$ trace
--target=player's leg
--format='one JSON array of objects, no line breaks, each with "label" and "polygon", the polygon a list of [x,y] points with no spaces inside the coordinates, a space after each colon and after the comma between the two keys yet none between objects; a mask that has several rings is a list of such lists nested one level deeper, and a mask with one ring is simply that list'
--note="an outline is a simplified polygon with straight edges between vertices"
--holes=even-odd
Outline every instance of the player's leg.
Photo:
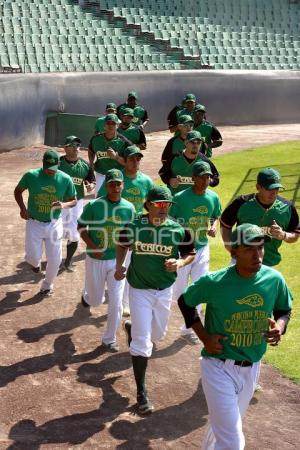
[{"label": "player's leg", "polygon": [[153,314],[152,321],[152,334],[151,336],[152,342],[156,342],[163,338],[166,335],[168,322],[170,316],[172,299],[172,288],[168,288],[161,291],[154,291],[154,297],[156,298],[156,302],[154,304]]},{"label": "player's leg", "polygon": [[41,291],[48,291],[53,289],[53,284],[54,280],[57,275],[62,258],[62,246],[63,226],[61,218],[53,221],[47,226],[47,233],[45,239],[45,247],[47,263],[46,267],[45,278],[43,281]]},{"label": "player's leg", "polygon": [[[117,330],[120,324],[122,316],[122,301],[124,289],[125,280],[116,281],[114,277],[116,262],[115,260],[116,259],[105,261],[107,268],[107,277],[106,277],[108,292],[108,309],[106,330],[102,338],[102,342],[107,345],[111,344],[116,343],[116,336]],[[115,349],[118,350],[117,346],[115,345]]]},{"label": "player's leg", "polygon": [[106,271],[105,261],[99,260],[86,255],[85,264],[85,285],[82,293],[82,297],[85,303],[90,306],[98,306],[103,303],[105,284],[107,272]]},{"label": "player's leg", "polygon": [[45,224],[39,222],[32,219],[26,220],[25,243],[25,258],[26,262],[30,264],[34,271],[38,272],[39,270],[42,257],[43,249],[43,244],[44,232]]},{"label": "player's leg", "polygon": [[99,197],[98,196],[98,192],[100,188],[104,182],[105,178],[105,175],[95,172],[96,183],[95,190],[95,198]]},{"label": "player's leg", "polygon": [[[126,279],[125,281],[124,290],[122,304],[123,302],[123,315],[124,317],[128,317],[130,315],[129,296],[129,285]],[[126,258],[124,264],[126,268],[126,270],[128,269],[131,258],[132,251],[130,249],[127,253]]]},{"label": "player's leg", "polygon": [[65,269],[71,269],[72,265],[72,259],[78,247],[79,239],[80,238],[77,227],[77,221],[81,214],[83,210],[83,199],[79,199],[74,207],[64,211],[69,211],[68,218],[67,228],[68,232],[67,252],[64,264]]},{"label": "player's leg", "polygon": [[138,411],[142,414],[146,414],[151,412],[153,408],[148,398],[145,380],[148,359],[151,355],[153,345],[151,340],[152,328],[152,323],[153,303],[155,299],[153,297],[150,290],[135,289],[131,287],[129,289],[129,297],[131,316],[131,335],[132,339],[130,345],[130,352],[132,359],[133,370],[136,384]]}]

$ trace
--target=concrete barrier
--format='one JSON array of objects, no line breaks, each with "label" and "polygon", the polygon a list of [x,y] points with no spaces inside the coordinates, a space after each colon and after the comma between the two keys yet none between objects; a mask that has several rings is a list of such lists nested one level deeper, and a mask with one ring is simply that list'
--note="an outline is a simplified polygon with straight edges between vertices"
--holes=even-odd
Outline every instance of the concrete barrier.
[{"label": "concrete barrier", "polygon": [[203,70],[197,71],[114,72],[90,73],[21,74],[0,75],[0,150],[7,150],[44,142],[46,117],[51,112],[59,112],[96,115],[102,114],[107,102],[112,101],[119,104],[125,100],[129,91],[134,90],[139,93],[141,103],[148,111],[150,118],[146,131],[157,131],[167,128],[166,117],[170,109],[181,101],[185,93],[190,92],[195,93],[199,102],[207,106],[209,119],[218,125],[234,125],[280,123],[300,123],[300,71],[221,71]]}]

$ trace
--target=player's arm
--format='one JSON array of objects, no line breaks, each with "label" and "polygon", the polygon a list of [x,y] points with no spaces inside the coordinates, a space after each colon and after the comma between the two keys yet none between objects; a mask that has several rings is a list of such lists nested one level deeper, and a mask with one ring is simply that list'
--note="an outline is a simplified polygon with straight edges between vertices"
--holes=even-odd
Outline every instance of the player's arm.
[{"label": "player's arm", "polygon": [[218,228],[219,220],[219,218],[211,218],[210,221],[210,226],[207,233],[209,237],[216,237]]},{"label": "player's arm", "polygon": [[211,148],[215,148],[221,146],[223,142],[221,134],[218,129],[214,126],[213,126],[211,138],[211,142],[207,145]]},{"label": "player's arm", "polygon": [[141,150],[145,150],[146,148],[146,138],[144,133],[142,129],[140,129],[139,132],[139,143],[138,141],[137,145]]},{"label": "player's arm", "polygon": [[93,253],[96,257],[100,259],[102,257],[103,253],[97,246],[90,237],[88,231],[88,226],[85,226],[78,222],[78,231],[80,235],[80,236],[85,243],[87,247],[87,248],[91,249]]},{"label": "player's arm", "polygon": [[125,166],[125,161],[124,159],[118,152],[111,148],[108,148],[107,151],[107,156],[112,159],[118,162],[120,165]]},{"label": "player's arm", "polygon": [[238,211],[241,206],[245,201],[242,195],[236,199],[229,205],[225,208],[221,216],[220,221],[220,226],[221,236],[226,250],[231,251],[230,239],[231,233],[233,227],[237,222],[237,217]]},{"label": "player's arm", "polygon": [[178,245],[178,249],[180,257],[178,259],[172,258],[165,260],[165,267],[166,271],[170,272],[174,272],[183,267],[189,264],[191,264],[195,257],[196,251],[195,253],[194,242],[189,231],[185,229],[183,241]]},{"label": "player's arm", "polygon": [[87,192],[91,192],[94,188],[96,183],[94,172],[91,167],[92,166],[88,166],[88,172],[84,180],[84,183],[86,187],[87,191]]},{"label": "player's arm", "polygon": [[285,230],[282,228],[274,221],[270,229],[270,234],[275,238],[283,241],[287,243],[292,243],[296,242],[299,238],[300,234],[300,229],[299,216],[295,207],[291,203],[291,215],[289,223]]},{"label": "player's arm", "polygon": [[124,229],[120,231],[118,238],[118,242],[116,246],[116,268],[114,276],[116,280],[121,280],[126,277],[125,276],[126,272],[126,268],[124,264],[128,250],[131,244],[129,238],[129,231],[126,227]]},{"label": "player's arm", "polygon": [[148,114],[146,110],[144,110],[144,115],[142,121],[141,127],[144,128],[147,124],[149,121],[149,119]]},{"label": "player's arm", "polygon": [[281,336],[286,332],[287,326],[291,316],[291,309],[286,311],[274,311],[274,319],[270,318],[268,319],[269,323],[269,327],[267,332],[265,334],[265,338],[267,343],[268,343],[272,346],[277,346],[280,340],[281,340]]},{"label": "player's arm", "polygon": [[92,137],[89,144],[88,149],[88,156],[89,164],[92,169],[94,169],[94,162],[96,155],[94,151],[93,150],[92,141],[93,143],[93,137]]},{"label": "player's arm", "polygon": [[25,220],[28,220],[30,217],[26,207],[24,203],[23,197],[23,193],[26,189],[27,188],[23,188],[19,185],[17,185],[14,191],[14,197],[20,209],[20,217]]},{"label": "player's arm", "polygon": [[171,138],[167,143],[164,149],[161,157],[161,161],[164,166],[165,162],[168,162],[173,159],[173,150],[172,150],[174,138]]},{"label": "player's arm", "polygon": [[171,154],[169,158],[164,162],[162,167],[161,168],[158,173],[163,183],[170,185],[170,181],[172,177],[172,172],[171,168],[172,162],[175,156],[176,155]]}]

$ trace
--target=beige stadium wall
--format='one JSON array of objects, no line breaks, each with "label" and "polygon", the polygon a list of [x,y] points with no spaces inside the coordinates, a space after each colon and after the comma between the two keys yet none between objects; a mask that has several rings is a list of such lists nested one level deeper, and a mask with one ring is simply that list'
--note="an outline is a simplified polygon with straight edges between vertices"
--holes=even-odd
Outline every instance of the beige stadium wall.
[{"label": "beige stadium wall", "polygon": [[89,73],[21,74],[0,74],[0,151],[44,143],[46,114],[54,112],[89,114],[102,114],[107,102],[112,101],[122,103],[131,89],[137,91],[140,97],[140,103],[145,106],[149,113],[150,119],[147,132],[167,129],[166,117],[170,109],[181,101],[185,93],[190,92],[195,93],[199,102],[207,106],[209,120],[219,125],[269,124],[274,123],[300,123],[300,71],[218,71],[204,70],[198,71],[115,72]]}]

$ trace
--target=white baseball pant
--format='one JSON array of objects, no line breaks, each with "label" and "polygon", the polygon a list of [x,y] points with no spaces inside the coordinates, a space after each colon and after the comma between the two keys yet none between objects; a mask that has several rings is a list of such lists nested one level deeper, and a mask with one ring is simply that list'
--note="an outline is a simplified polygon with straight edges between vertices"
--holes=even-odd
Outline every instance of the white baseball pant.
[{"label": "white baseball pant", "polygon": [[102,304],[104,300],[105,283],[107,283],[108,295],[108,307],[106,331],[104,333],[102,340],[103,344],[108,344],[116,342],[116,333],[121,321],[122,315],[122,300],[125,280],[119,281],[115,280],[114,275],[116,268],[116,259],[106,260],[98,260],[86,255],[85,266],[85,286],[82,294],[85,301],[91,306],[98,306]]},{"label": "white baseball pant", "polygon": [[227,360],[224,362],[215,358],[211,358],[201,357],[201,375],[203,391],[205,395],[209,413],[209,427],[201,450],[243,450],[245,446],[245,440],[242,428],[242,421],[253,395],[260,371],[260,362],[255,363],[250,367],[243,367],[235,365],[233,360]]},{"label": "white baseball pant", "polygon": [[161,290],[149,289],[137,289],[129,286],[129,299],[131,318],[131,334],[132,340],[130,346],[130,355],[136,356],[150,357],[152,353],[153,343],[158,341],[166,335],[168,321],[170,313],[172,298],[172,287]]},{"label": "white baseball pant", "polygon": [[[128,307],[130,308],[129,303],[129,285],[126,279],[125,278],[125,283],[123,297],[122,304],[123,302],[123,308]],[[124,266],[126,267],[126,272],[128,268],[130,263],[131,258],[132,250],[128,250],[126,256],[126,258],[124,262]]]},{"label": "white baseball pant", "polygon": [[79,199],[74,207],[65,209],[62,210],[63,230],[63,237],[70,242],[78,242],[80,237],[77,228],[78,225],[77,220],[81,216],[83,209],[84,203],[84,199]]},{"label": "white baseball pant", "polygon": [[105,179],[105,175],[101,174],[97,172],[95,172],[96,183],[95,190],[95,198],[99,197],[98,196],[98,192],[103,183],[104,183]]},{"label": "white baseball pant", "polygon": [[[194,259],[192,263],[179,269],[177,273],[177,278],[174,284],[173,289],[173,297],[176,301],[184,291],[188,285],[189,281],[189,277],[191,277],[192,283],[196,281],[202,276],[208,273],[209,269],[209,265],[210,255],[209,245],[208,244],[198,249]],[[192,334],[193,332],[192,328],[187,329],[184,324],[181,328],[181,335],[185,335]],[[201,311],[201,305],[196,306],[199,314]]]},{"label": "white baseball pant", "polygon": [[45,276],[41,288],[42,290],[53,289],[53,284],[54,280],[57,275],[62,258],[62,245],[63,227],[62,220],[61,218],[44,223],[33,219],[26,220],[25,247],[25,260],[34,267],[38,267],[41,263],[43,252],[43,241],[45,244],[45,250],[47,262]]}]

